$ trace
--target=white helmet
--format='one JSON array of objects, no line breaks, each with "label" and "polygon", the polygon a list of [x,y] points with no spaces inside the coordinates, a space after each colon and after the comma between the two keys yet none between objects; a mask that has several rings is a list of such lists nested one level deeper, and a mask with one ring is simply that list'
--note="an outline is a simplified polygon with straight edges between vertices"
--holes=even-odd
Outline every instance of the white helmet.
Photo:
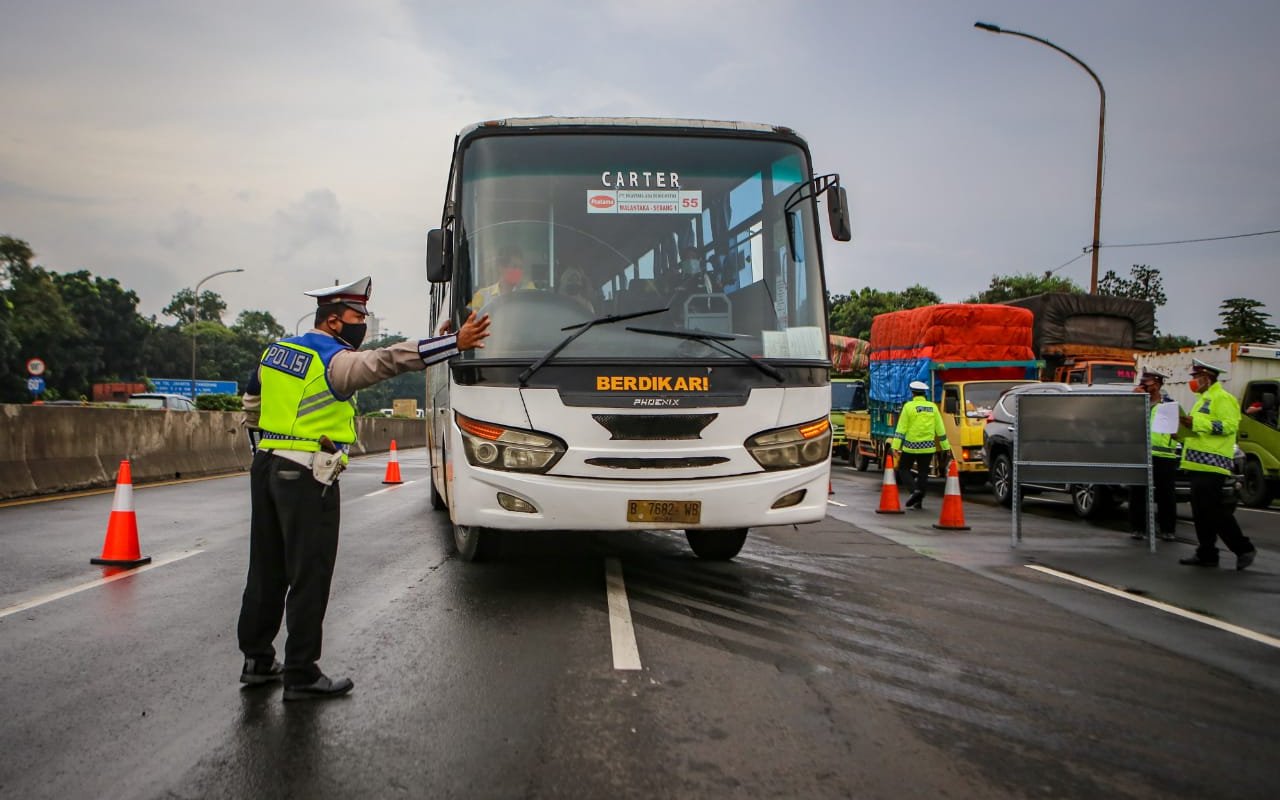
[{"label": "white helmet", "polygon": [[909,385],[909,389],[914,392],[924,393],[928,392],[928,385],[921,381],[912,381]]}]

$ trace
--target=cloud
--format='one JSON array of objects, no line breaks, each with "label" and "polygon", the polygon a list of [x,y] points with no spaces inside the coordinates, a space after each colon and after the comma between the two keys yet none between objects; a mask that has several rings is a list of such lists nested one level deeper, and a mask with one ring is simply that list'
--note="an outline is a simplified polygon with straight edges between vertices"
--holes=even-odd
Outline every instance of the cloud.
[{"label": "cloud", "polygon": [[178,251],[189,250],[193,248],[195,237],[203,227],[203,219],[184,208],[173,212],[166,224],[161,227],[156,233],[156,239],[162,247],[170,251]]},{"label": "cloud", "polygon": [[274,215],[274,254],[277,262],[297,262],[305,258],[313,262],[340,264],[343,260],[349,233],[343,221],[336,194],[331,190],[326,188],[308,191],[304,196],[287,207],[276,211]]}]

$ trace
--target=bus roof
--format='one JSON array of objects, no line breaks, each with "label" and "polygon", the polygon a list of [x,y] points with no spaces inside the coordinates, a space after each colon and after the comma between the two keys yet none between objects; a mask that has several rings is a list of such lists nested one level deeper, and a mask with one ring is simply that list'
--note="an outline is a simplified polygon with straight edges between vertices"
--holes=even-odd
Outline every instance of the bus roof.
[{"label": "bus roof", "polygon": [[459,138],[463,139],[478,130],[488,128],[511,128],[592,127],[693,128],[707,130],[761,133],[779,133],[799,137],[793,129],[783,126],[749,122],[695,119],[636,117],[520,117],[490,120],[471,124],[459,132]]}]

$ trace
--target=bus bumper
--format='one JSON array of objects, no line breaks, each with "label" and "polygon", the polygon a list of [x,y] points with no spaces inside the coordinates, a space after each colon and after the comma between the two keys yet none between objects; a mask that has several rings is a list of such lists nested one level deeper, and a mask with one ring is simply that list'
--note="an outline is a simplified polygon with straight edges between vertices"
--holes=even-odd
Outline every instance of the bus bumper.
[{"label": "bus bumper", "polygon": [[[456,463],[450,494],[453,520],[458,524],[505,530],[590,530],[594,531],[722,529],[816,522],[825,518],[830,477],[829,462],[792,470],[693,480],[609,480],[512,473],[477,469],[465,463]],[[631,501],[698,501],[701,505],[698,523],[628,522],[628,508]],[[533,505],[533,512],[512,511],[500,505],[499,492]],[[799,502],[784,508],[771,507],[795,492],[804,492]]]}]

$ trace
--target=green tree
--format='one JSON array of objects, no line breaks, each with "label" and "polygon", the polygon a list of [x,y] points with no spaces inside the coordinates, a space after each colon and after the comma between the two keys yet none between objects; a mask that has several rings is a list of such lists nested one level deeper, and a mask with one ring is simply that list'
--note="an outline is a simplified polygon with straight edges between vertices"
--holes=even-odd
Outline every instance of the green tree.
[{"label": "green tree", "polygon": [[1218,344],[1234,342],[1273,343],[1280,342],[1280,329],[1268,322],[1270,314],[1260,310],[1265,307],[1263,303],[1249,298],[1230,298],[1223,301],[1220,306],[1221,327],[1214,330],[1218,337],[1214,342]]},{"label": "green tree", "polygon": [[85,385],[102,380],[132,379],[140,373],[142,364],[142,342],[147,332],[147,322],[137,313],[138,295],[131,290],[125,290],[117,280],[93,276],[86,270],[54,275],[53,279],[63,301],[84,332],[84,338],[69,348],[76,353],[72,366],[83,374]]},{"label": "green tree", "polygon": [[854,294],[832,296],[830,303],[829,329],[831,333],[865,339],[869,338],[872,320],[879,314],[940,303],[941,299],[936,293],[926,287],[916,284],[900,292],[887,291],[866,287]]},{"label": "green tree", "polygon": [[23,399],[25,390],[25,370],[15,371],[14,360],[7,355],[17,352],[21,345],[12,332],[14,309],[6,288],[9,280],[10,265],[14,263],[28,264],[34,255],[26,242],[6,235],[0,235],[0,402],[9,402]]},{"label": "green tree", "polygon": [[240,334],[261,342],[264,348],[268,343],[284,338],[286,334],[284,327],[280,325],[269,311],[245,310],[238,315],[236,322],[232,326],[232,330]]},{"label": "green tree", "polygon": [[[226,304],[218,293],[208,290],[201,292],[198,304],[194,302],[194,290],[185,288],[176,292],[169,304],[162,310],[163,314],[177,319],[179,324],[186,325],[196,321],[221,322],[222,315],[226,309]],[[193,306],[195,313],[193,318]]]},{"label": "green tree", "polygon": [[1156,335],[1155,342],[1155,350],[1160,351],[1176,350],[1188,347],[1194,347],[1201,343],[1189,337],[1181,335],[1165,334]]},{"label": "green tree", "polygon": [[1098,282],[1098,293],[1102,295],[1115,296],[1147,301],[1157,308],[1162,306],[1168,301],[1164,291],[1159,269],[1136,264],[1131,266],[1129,279],[1120,278],[1114,270],[1108,270]]},{"label": "green tree", "polygon": [[189,377],[191,362],[191,340],[177,325],[169,326],[160,325],[152,321],[149,325],[142,349],[143,374],[149,378],[174,378]]},{"label": "green tree", "polygon": [[1049,273],[1038,275],[1031,273],[1003,276],[993,275],[988,289],[966,299],[967,303],[1000,303],[1050,292],[1061,292],[1081,294],[1085,291],[1068,278],[1054,276]]},{"label": "green tree", "polygon": [[18,252],[19,260],[5,260],[8,285],[3,294],[9,309],[9,332],[18,345],[1,355],[8,363],[9,379],[1,389],[4,402],[20,402],[28,397],[25,387],[25,362],[32,357],[42,358],[48,366],[45,378],[50,396],[76,397],[89,391],[79,361],[84,356],[80,346],[85,333],[62,299],[52,273],[29,261],[31,252],[28,247],[24,253]]}]

